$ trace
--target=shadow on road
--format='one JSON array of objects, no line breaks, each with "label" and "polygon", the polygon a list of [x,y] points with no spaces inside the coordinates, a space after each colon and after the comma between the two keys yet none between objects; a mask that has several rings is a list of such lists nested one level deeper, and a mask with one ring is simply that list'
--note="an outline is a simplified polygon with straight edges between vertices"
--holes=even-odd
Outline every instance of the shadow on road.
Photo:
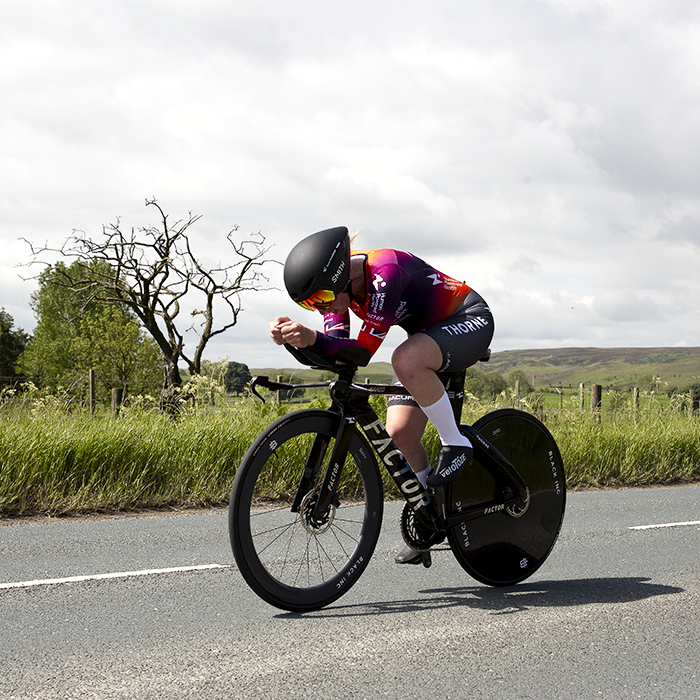
[{"label": "shadow on road", "polygon": [[[685,590],[677,587],[649,583],[650,579],[639,577],[620,578],[598,578],[529,582],[510,587],[497,588],[478,586],[427,589],[419,592],[414,600],[380,601],[349,606],[333,606],[310,614],[321,617],[356,616],[407,613],[461,606],[488,611],[497,615],[518,613],[535,607],[567,607],[591,604],[614,604],[634,602],[652,597],[680,593]],[[287,613],[277,617],[298,617],[301,615]]]}]

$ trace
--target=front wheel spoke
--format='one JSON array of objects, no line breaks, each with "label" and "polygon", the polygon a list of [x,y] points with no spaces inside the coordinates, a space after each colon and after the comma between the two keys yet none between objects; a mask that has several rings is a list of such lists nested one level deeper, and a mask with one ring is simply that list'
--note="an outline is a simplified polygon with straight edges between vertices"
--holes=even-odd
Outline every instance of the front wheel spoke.
[{"label": "front wheel spoke", "polygon": [[356,519],[337,517],[337,514],[333,524],[336,525],[339,523],[344,527],[358,527],[356,526],[362,527],[363,523],[363,519]]},{"label": "front wheel spoke", "polygon": [[[333,569],[334,573],[338,573],[338,569],[333,560],[332,556],[328,553],[326,549],[321,542],[319,538],[316,538],[317,550],[319,562],[319,566],[323,577],[326,578],[323,574],[323,558],[321,555],[322,552],[327,561]],[[330,528],[336,540],[337,540],[337,536],[335,536],[334,528]],[[341,549],[343,549],[343,553],[347,555],[341,545]]]},{"label": "front wheel spoke", "polygon": [[270,543],[274,542],[276,539],[284,534],[284,531],[294,527],[296,520],[280,525],[276,526],[272,526],[266,529],[261,530],[251,533],[253,539],[258,539],[266,535],[270,535],[278,531],[278,534],[272,539]]},{"label": "front wheel spoke", "polygon": [[[266,544],[262,549],[256,550],[259,558],[272,547],[273,544],[279,543],[279,548],[275,551],[270,551],[266,561],[269,563],[261,562],[271,574],[273,569],[277,570],[276,578],[281,581],[290,557],[290,552],[298,527],[298,521],[291,523],[271,541]],[[285,534],[288,536],[282,539]]]},{"label": "front wheel spoke", "polygon": [[306,541],[306,545],[304,551],[304,555],[299,557],[299,564],[292,584],[296,587],[296,586],[300,579],[305,564],[306,566],[306,574],[307,584],[310,584],[311,578],[310,569],[309,546],[312,535],[307,532]]},{"label": "front wheel spoke", "polygon": [[349,554],[346,549],[345,546],[338,536],[336,530],[338,531],[350,540],[355,544],[359,543],[359,538],[349,533],[340,527],[333,528],[332,533],[335,539],[343,553],[347,557],[349,557]]},{"label": "front wheel spoke", "polygon": [[[299,519],[290,525],[272,527],[265,532],[270,533],[280,531],[265,547],[261,552],[267,549],[286,534],[288,534],[274,559],[279,565],[279,580],[286,571],[292,587],[300,587],[305,580],[307,586],[325,582],[339,571],[337,560],[342,557],[345,561],[351,556],[346,543],[352,543],[352,550],[361,540],[355,530],[363,525],[363,518],[345,517],[338,517],[336,512],[333,524],[329,529],[332,536],[325,539],[319,534],[306,531],[305,542],[299,542],[303,550],[295,554],[293,550],[293,543],[304,530]],[[290,565],[298,559],[298,564],[290,569]]]},{"label": "front wheel spoke", "polygon": [[350,515],[339,515],[343,512],[337,509],[334,522],[340,522],[352,525],[362,525],[364,521],[364,512],[361,516],[355,517],[350,517]]},{"label": "front wheel spoke", "polygon": [[282,505],[274,507],[270,507],[265,509],[253,510],[255,506],[251,503],[251,510],[250,514],[251,520],[255,518],[267,516],[271,514],[288,510],[288,508],[286,505]]},{"label": "front wheel spoke", "polygon": [[287,541],[286,546],[283,557],[281,557],[281,566],[279,575],[278,580],[282,581],[281,580],[288,562],[290,558],[289,556],[294,536],[297,529],[296,527],[292,527],[290,533],[290,535]]},{"label": "front wheel spoke", "polygon": [[259,555],[263,553],[274,544],[288,532],[289,532],[289,539],[293,538],[297,524],[297,520],[292,521],[292,522],[279,526],[269,528],[269,529],[258,532],[252,535],[254,541],[257,542],[261,540],[264,536],[277,532],[278,533],[259,549],[256,545],[256,550]]}]

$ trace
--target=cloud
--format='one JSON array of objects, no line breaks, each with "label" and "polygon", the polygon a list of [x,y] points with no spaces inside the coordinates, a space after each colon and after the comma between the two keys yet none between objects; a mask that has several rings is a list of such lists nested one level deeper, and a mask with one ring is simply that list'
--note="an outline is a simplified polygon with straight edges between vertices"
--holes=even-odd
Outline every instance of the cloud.
[{"label": "cloud", "polygon": [[[360,229],[360,246],[406,248],[471,284],[493,302],[497,318],[496,348],[560,345],[697,344],[700,176],[696,163],[700,90],[700,17],[696,2],[677,0],[497,0],[491,3],[343,2],[168,2],[120,0],[109,4],[29,0],[6,9],[0,31],[0,130],[0,227],[4,245],[0,302],[25,329],[34,327],[28,301],[33,286],[19,282],[14,265],[28,258],[17,237],[59,243],[76,227],[99,237],[102,225],[120,217],[127,228],[152,222],[143,200],[154,195],[175,219],[191,211],[204,216],[195,229],[206,256],[224,250],[226,233],[237,223],[241,234],[260,230],[274,246],[271,254],[281,261],[298,238],[330,225]],[[280,292],[247,295],[241,324],[211,351],[255,364],[268,349],[264,319],[277,309],[298,313]],[[392,331],[383,358],[402,336]]]}]

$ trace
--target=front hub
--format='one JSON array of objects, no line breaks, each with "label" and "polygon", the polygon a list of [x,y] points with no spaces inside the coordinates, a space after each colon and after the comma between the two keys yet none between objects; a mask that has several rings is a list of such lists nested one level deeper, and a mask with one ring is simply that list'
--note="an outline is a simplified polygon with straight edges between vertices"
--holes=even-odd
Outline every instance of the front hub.
[{"label": "front hub", "polygon": [[306,494],[302,500],[300,511],[300,517],[302,525],[309,534],[316,535],[321,534],[330,528],[334,520],[337,507],[337,503],[333,502],[321,513],[314,515],[314,511],[318,498],[318,492],[314,491]]}]

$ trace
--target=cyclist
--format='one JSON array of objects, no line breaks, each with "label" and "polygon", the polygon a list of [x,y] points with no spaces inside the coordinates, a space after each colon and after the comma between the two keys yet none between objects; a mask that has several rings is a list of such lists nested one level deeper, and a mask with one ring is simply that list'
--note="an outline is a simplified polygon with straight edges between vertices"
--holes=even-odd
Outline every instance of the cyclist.
[{"label": "cyclist", "polygon": [[[494,330],[492,314],[482,297],[467,285],[442,273],[410,253],[392,249],[351,251],[351,243],[347,227],[337,227],[317,232],[299,242],[288,255],[284,268],[284,284],[292,299],[306,309],[320,311],[324,316],[324,332],[319,332],[285,316],[278,316],[269,325],[274,343],[310,348],[325,354],[334,355],[345,345],[362,346],[375,354],[391,326],[398,325],[408,332],[408,338],[394,350],[392,357],[393,383],[405,386],[412,396],[390,396],[388,402],[386,429],[424,487],[453,483],[472,454],[472,443],[459,431],[445,388],[436,373],[462,370],[476,363],[487,352]],[[421,439],[429,419],[436,427],[442,446],[433,472]],[[396,562],[416,564],[421,561],[421,552],[407,546],[396,556]],[[350,310],[363,320],[357,339],[350,338]]]}]

